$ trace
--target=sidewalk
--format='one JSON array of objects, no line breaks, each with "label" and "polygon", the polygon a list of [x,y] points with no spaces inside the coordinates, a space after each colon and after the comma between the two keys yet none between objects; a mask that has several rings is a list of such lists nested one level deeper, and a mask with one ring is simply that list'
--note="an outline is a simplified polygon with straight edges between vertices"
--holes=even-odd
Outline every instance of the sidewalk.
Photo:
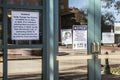
[{"label": "sidewalk", "polygon": [[[20,60],[16,60],[17,58],[13,56],[9,56],[8,59],[9,59],[8,64],[8,72],[15,73],[17,73],[19,74],[14,75],[9,75],[9,80],[41,80],[42,63],[42,59],[39,55],[39,57],[26,57],[16,56],[20,58],[18,59]],[[70,60],[66,61],[59,61],[59,80],[87,80],[87,69],[86,64],[87,66],[87,60]],[[60,47],[59,51],[60,55],[59,53],[60,56],[64,56],[81,55],[86,55],[87,50],[72,50],[69,48],[64,47]],[[102,79],[100,80],[120,80],[120,74],[118,74],[106,75],[102,74]],[[105,51],[109,51],[110,54],[119,54],[120,52],[120,48],[118,47],[114,47],[114,48],[107,46],[109,47],[102,47],[102,50]],[[120,64],[120,59],[115,59],[117,60],[110,60],[111,63]],[[39,74],[34,74],[31,72],[36,72],[39,71]],[[26,74],[26,72],[30,72],[33,74]],[[0,68],[1,69],[0,71],[4,71],[2,69],[4,68]],[[116,51],[112,53],[112,50],[114,50]],[[24,74],[20,74],[18,73],[22,73]],[[0,80],[2,80],[2,78],[0,78]],[[36,59],[33,59],[34,58]],[[103,61],[104,63],[104,60]]]},{"label": "sidewalk", "polygon": [[[61,76],[60,75],[60,80],[87,80],[87,71],[86,73],[82,73],[83,71],[80,73],[76,73],[80,71],[80,70],[84,70],[81,68],[77,69],[75,69],[77,70],[73,73],[68,72],[70,73],[65,73],[65,72],[60,74]],[[60,46],[62,47],[59,47],[59,52],[62,54],[59,56],[67,56],[72,55],[70,56],[75,55],[86,55],[87,54],[87,50],[73,50],[71,47],[67,46],[69,47],[64,46]],[[109,54],[120,54],[120,47],[113,47],[107,46],[103,46],[101,47],[101,51],[102,53],[100,54],[105,54],[106,50]],[[108,75],[102,74],[101,80],[120,80],[120,74],[114,74]],[[120,64],[120,59],[110,59],[110,64],[116,64],[114,65],[119,64]],[[71,63],[73,64],[74,63],[74,65],[78,65],[78,63],[80,67],[81,65],[82,67],[83,63],[88,64],[84,62],[88,60],[84,60],[83,59],[81,63],[80,61],[82,60],[80,60],[79,62],[80,62],[80,63],[79,63],[75,62]],[[102,64],[104,64],[105,60],[103,58],[102,60]],[[70,61],[69,64],[71,64]],[[65,64],[64,65],[65,67]]]},{"label": "sidewalk", "polygon": [[[16,75],[12,76],[9,76],[9,80],[42,80],[41,75],[39,74],[32,74],[28,75],[18,75],[14,76]],[[74,74],[76,75],[70,74],[65,76],[65,72],[64,74],[60,74],[59,76],[59,80],[87,80],[87,75],[85,74],[81,74],[83,73],[79,74]],[[113,74],[111,75],[102,75],[102,76],[101,80],[120,80],[120,75],[117,75]],[[0,78],[0,80],[2,80],[2,78]]]},{"label": "sidewalk", "polygon": [[110,75],[102,75],[102,80],[120,80],[120,73],[119,75],[117,74],[112,74]]},{"label": "sidewalk", "polygon": [[[79,75],[81,74],[73,76],[66,76],[68,77],[63,76],[65,77],[60,77],[60,79],[58,80],[87,80],[87,78],[85,74],[83,74]],[[114,74],[110,75],[102,75],[101,80],[120,80],[120,75],[117,75]]]}]

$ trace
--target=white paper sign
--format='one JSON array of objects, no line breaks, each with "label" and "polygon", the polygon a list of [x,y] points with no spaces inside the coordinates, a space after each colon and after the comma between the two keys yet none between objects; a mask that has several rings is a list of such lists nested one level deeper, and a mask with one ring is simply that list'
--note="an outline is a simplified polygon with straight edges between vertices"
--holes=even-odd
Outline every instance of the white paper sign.
[{"label": "white paper sign", "polygon": [[120,23],[114,23],[114,33],[116,34],[120,34]]},{"label": "white paper sign", "polygon": [[87,26],[85,25],[73,25],[73,49],[87,49]]},{"label": "white paper sign", "polygon": [[12,37],[11,35],[12,40],[39,40],[39,12],[32,12],[18,11],[12,11],[11,14],[12,15],[11,20],[12,18],[11,23],[12,23],[11,25],[12,35],[11,33]]},{"label": "white paper sign", "polygon": [[72,30],[70,29],[62,29],[61,32],[61,37],[62,45],[72,44]]},{"label": "white paper sign", "polygon": [[102,43],[114,43],[115,42],[114,33],[109,32],[105,32],[103,33],[102,34]]}]

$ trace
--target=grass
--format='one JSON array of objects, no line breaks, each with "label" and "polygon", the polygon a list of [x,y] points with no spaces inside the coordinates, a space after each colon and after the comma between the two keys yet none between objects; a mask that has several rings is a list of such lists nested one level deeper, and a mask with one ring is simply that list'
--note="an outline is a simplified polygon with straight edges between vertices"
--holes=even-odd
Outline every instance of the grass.
[{"label": "grass", "polygon": [[[112,74],[115,73],[120,74],[120,67],[112,67],[111,66],[110,71]],[[100,70],[104,72],[104,67]]]},{"label": "grass", "polygon": [[115,73],[120,74],[120,67],[116,67],[114,68],[110,68],[110,72],[113,73]]}]

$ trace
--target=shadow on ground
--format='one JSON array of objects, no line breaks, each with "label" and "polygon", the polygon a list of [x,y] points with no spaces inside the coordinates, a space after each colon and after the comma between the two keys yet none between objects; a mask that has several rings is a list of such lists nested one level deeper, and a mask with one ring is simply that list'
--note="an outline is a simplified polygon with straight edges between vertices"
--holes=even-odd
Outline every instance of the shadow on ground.
[{"label": "shadow on ground", "polygon": [[[83,73],[61,73],[60,76],[59,80],[87,80],[87,74]],[[101,79],[102,80],[120,80],[120,75],[114,74],[106,75],[102,74]]]},{"label": "shadow on ground", "polygon": [[120,73],[119,75],[117,74],[110,74],[108,75],[102,75],[102,80],[120,80]]},{"label": "shadow on ground", "polygon": [[[71,72],[67,72],[63,73],[60,73],[59,76],[59,80],[87,80],[87,74],[83,73]],[[26,75],[28,74],[24,75],[16,75],[8,76],[8,80],[42,80],[41,75],[39,74],[32,74]],[[101,80],[120,80],[120,75],[112,74],[108,75],[104,75],[103,73],[102,78]],[[1,77],[0,80],[3,80]]]},{"label": "shadow on ground", "polygon": [[16,75],[8,76],[8,80],[42,80],[41,77],[41,75],[39,74],[27,74],[29,75],[25,74],[27,75]]},{"label": "shadow on ground", "polygon": [[59,80],[87,80],[87,74],[83,73],[72,72],[68,72],[66,73],[60,73]]}]

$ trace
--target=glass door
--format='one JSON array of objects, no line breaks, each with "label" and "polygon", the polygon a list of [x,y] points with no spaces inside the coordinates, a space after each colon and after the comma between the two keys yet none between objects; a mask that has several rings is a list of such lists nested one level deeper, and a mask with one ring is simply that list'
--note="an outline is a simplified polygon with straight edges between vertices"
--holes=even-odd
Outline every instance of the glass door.
[{"label": "glass door", "polygon": [[59,36],[59,51],[57,58],[59,61],[58,66],[59,64],[59,80],[101,80],[101,73],[100,66],[100,61],[97,57],[99,53],[100,55],[100,41],[101,25],[100,5],[100,1],[98,0],[97,1],[93,0],[59,0]]},{"label": "glass door", "polygon": [[101,0],[101,38],[102,36],[101,43],[101,55],[99,55],[99,57],[101,60],[101,64],[102,68],[101,66],[102,74],[101,72],[102,78],[102,80],[112,80],[114,79],[119,80],[120,78],[120,61],[119,63],[120,57],[120,1],[118,0]]},{"label": "glass door", "polygon": [[0,7],[3,7],[1,8],[0,9],[0,80],[3,76],[3,80],[42,80],[42,75],[43,49],[43,27],[43,21],[44,23],[43,14],[44,13],[43,6],[43,0],[6,0],[2,0],[3,4],[2,5],[1,0],[0,1]]},{"label": "glass door", "polygon": [[[58,56],[62,58],[59,58],[59,80],[80,80],[87,79],[87,71],[88,73],[87,66],[87,58],[86,60],[87,52],[87,38],[88,20],[88,15],[87,8],[88,4],[87,0],[59,0],[59,50]],[[81,57],[82,56],[84,57]]]}]

